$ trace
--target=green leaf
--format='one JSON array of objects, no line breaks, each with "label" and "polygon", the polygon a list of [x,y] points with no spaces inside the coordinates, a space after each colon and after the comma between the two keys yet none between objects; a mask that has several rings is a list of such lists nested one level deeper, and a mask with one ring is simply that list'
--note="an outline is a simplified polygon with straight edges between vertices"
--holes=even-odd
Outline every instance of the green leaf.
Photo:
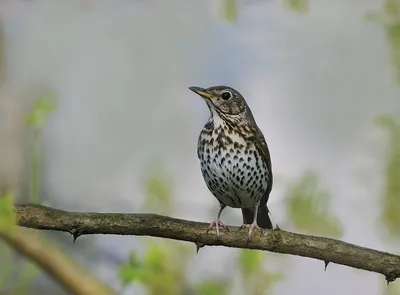
[{"label": "green leaf", "polygon": [[265,294],[278,282],[283,279],[283,275],[279,273],[274,272],[267,270],[264,266],[268,255],[261,251],[250,250],[246,249],[242,249],[239,253],[238,265],[240,269],[242,275],[243,283],[243,287],[246,291],[246,294]]},{"label": "green leaf", "polygon": [[238,262],[240,269],[242,273],[245,277],[248,277],[258,272],[262,269],[262,264],[265,257],[265,253],[258,251],[245,249],[241,249],[239,253],[239,257]]},{"label": "green leaf", "polygon": [[141,277],[141,269],[128,264],[124,264],[120,266],[119,271],[119,277],[122,282],[123,285],[127,285],[126,284],[135,282],[140,281]]},{"label": "green leaf", "polygon": [[389,45],[390,53],[392,64],[394,66],[396,78],[398,83],[400,83],[400,2],[397,0],[383,0],[381,9],[375,11],[369,12],[366,16],[367,20],[371,20],[382,26],[385,31],[387,40]]},{"label": "green leaf", "polygon": [[13,202],[14,196],[10,193],[9,193],[1,197],[0,198],[0,230],[3,230],[8,229],[15,225],[16,225],[16,218],[13,205]]},{"label": "green leaf", "polygon": [[28,114],[26,119],[27,125],[34,128],[38,128],[43,127],[47,119],[50,114],[56,107],[56,103],[55,96],[50,92],[46,92],[40,99],[36,100],[36,101],[33,108]]},{"label": "green leaf", "polygon": [[400,180],[400,125],[394,121],[390,116],[381,116],[376,119],[375,123],[388,133],[388,140],[387,157],[385,163],[384,179],[385,183],[383,187],[383,197],[382,204],[381,219],[390,234],[400,238]]},{"label": "green leaf", "polygon": [[400,16],[400,2],[397,0],[386,0],[382,2],[383,8],[383,9],[388,16],[388,17],[397,18]]},{"label": "green leaf", "polygon": [[340,237],[342,234],[342,227],[339,221],[330,211],[330,195],[328,191],[318,187],[318,178],[316,174],[312,172],[306,172],[303,177],[293,183],[289,188],[287,195],[287,208],[288,214],[291,218],[294,225],[301,230],[307,230],[314,234],[328,234],[333,237]]},{"label": "green leaf", "polygon": [[153,244],[151,245],[150,245],[146,254],[143,260],[143,262],[146,266],[146,268],[151,268],[149,269],[161,271],[165,269],[165,267],[164,263],[167,259],[166,254],[164,249],[158,245],[154,244]]},{"label": "green leaf", "polygon": [[180,253],[174,249],[166,246],[166,243],[159,243],[155,244],[150,244],[146,253],[142,261],[144,270],[144,274],[143,283],[146,287],[148,292],[146,293],[153,295],[159,294],[170,295],[181,294],[184,281],[185,274],[184,270],[185,266],[182,262],[186,261],[186,256],[180,256]]},{"label": "green leaf", "polygon": [[386,35],[389,42],[389,46],[391,55],[392,64],[394,67],[396,75],[397,82],[400,83],[400,16],[398,21],[397,19],[397,22],[387,24],[385,27]]},{"label": "green leaf", "polygon": [[197,291],[199,295],[223,295],[228,294],[228,288],[229,284],[221,280],[220,281],[213,279],[207,279],[200,283],[196,288]]},{"label": "green leaf", "polygon": [[309,8],[309,1],[307,0],[285,0],[284,4],[287,9],[294,11],[298,13],[304,13],[308,12]]},{"label": "green leaf", "polygon": [[232,23],[234,23],[237,21],[239,14],[239,10],[237,5],[236,0],[224,0],[222,6],[221,14],[223,18],[224,19]]},{"label": "green leaf", "polygon": [[139,259],[134,251],[131,251],[129,257],[129,264],[136,266],[138,266],[140,264],[140,260]]},{"label": "green leaf", "polygon": [[122,282],[123,286],[129,283],[138,282],[142,281],[143,277],[143,271],[142,266],[140,262],[133,251],[131,251],[128,262],[125,264],[120,265],[119,270],[119,277]]}]

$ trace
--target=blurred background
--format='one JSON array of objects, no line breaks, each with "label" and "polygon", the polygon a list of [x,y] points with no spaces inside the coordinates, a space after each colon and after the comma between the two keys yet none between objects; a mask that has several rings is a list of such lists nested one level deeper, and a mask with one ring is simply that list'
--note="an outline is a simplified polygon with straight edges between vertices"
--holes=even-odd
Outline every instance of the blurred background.
[{"label": "blurred background", "polygon": [[[205,102],[186,88],[193,85],[204,87],[222,84],[234,87],[245,96],[267,140],[271,152],[275,182],[269,204],[273,219],[282,229],[340,239],[363,246],[399,254],[400,233],[400,0],[200,0],[196,1],[70,0],[0,0],[0,195],[11,191],[17,203],[35,202],[66,210],[109,212],[150,212],[205,222],[213,221],[219,204],[204,185],[196,153],[198,135],[209,115]],[[323,262],[300,257],[217,247],[204,247],[196,256],[194,244],[145,237],[85,236],[73,243],[70,234],[41,233],[119,294],[213,295],[244,294],[400,294],[400,281],[387,286],[383,276],[332,264],[325,273]],[[0,241],[0,294],[68,294],[46,274]],[[241,225],[241,210],[226,209],[222,218],[228,224]]]}]

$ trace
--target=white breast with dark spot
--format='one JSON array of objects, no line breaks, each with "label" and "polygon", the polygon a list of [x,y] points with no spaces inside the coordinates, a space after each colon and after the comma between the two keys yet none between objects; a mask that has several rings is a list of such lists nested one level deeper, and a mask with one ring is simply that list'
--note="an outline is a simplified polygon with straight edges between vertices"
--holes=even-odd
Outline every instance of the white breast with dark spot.
[{"label": "white breast with dark spot", "polygon": [[[203,176],[208,188],[221,203],[234,208],[245,208],[252,207],[262,196],[267,189],[269,176],[267,168],[261,156],[256,150],[254,145],[245,141],[245,139],[236,134],[229,135],[233,143],[221,145],[217,143],[218,129],[213,129],[212,134],[205,132],[200,133],[200,140],[205,140],[205,144],[199,148],[198,153],[201,163],[201,169]],[[218,132],[222,132],[222,127]]]}]

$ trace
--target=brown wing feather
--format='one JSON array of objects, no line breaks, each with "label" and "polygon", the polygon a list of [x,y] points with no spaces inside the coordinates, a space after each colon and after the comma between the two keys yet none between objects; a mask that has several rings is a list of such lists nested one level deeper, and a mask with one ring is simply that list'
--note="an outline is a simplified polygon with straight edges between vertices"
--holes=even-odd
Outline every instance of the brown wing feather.
[{"label": "brown wing feather", "polygon": [[269,195],[272,189],[273,180],[272,169],[271,159],[269,149],[263,134],[259,128],[255,125],[254,131],[255,135],[254,141],[258,151],[260,151],[262,156],[264,159],[266,163],[269,175],[268,187],[261,201],[261,204],[265,204],[268,200]]},{"label": "brown wing feather", "polygon": [[[270,154],[269,149],[263,134],[256,124],[253,118],[252,119],[254,124],[251,125],[254,136],[253,140],[254,140],[257,149],[260,153],[264,160],[267,166],[269,177],[268,185],[267,189],[261,199],[257,218],[257,224],[262,228],[273,229],[273,226],[269,216],[269,210],[267,206],[267,202],[269,198],[270,193],[272,189],[273,182],[272,167]],[[254,213],[252,208],[242,208],[243,222],[244,224],[248,224],[253,223]]]}]

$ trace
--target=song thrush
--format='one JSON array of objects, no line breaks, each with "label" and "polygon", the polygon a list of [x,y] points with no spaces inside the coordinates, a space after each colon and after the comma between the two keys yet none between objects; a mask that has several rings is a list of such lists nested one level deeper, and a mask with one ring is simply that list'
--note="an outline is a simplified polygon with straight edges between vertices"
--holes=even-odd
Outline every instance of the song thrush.
[{"label": "song thrush", "polygon": [[267,205],[273,182],[269,149],[264,138],[253,117],[252,113],[243,96],[235,89],[225,86],[216,86],[205,89],[193,86],[188,88],[205,99],[210,111],[210,117],[201,132],[198,141],[198,148],[197,153],[201,163],[202,174],[208,188],[221,204],[217,215],[217,219],[210,224],[210,229],[215,228],[217,236],[219,238],[219,227],[227,228],[220,218],[221,213],[226,206],[242,209],[243,221],[242,227],[249,227],[248,239],[250,240],[254,229],[266,228],[273,229]]}]

